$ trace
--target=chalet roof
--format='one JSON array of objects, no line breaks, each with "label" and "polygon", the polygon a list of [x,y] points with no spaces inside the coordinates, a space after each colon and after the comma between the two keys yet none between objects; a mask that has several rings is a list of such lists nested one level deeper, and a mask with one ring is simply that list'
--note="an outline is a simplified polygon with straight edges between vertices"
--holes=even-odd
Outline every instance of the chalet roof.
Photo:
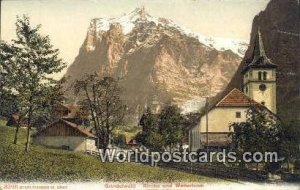
[{"label": "chalet roof", "polygon": [[250,68],[275,68],[278,66],[271,62],[271,61],[267,56],[264,48],[262,36],[259,28],[258,31],[256,35],[254,45],[254,49],[252,55],[252,61],[243,69],[242,73],[244,73]]},{"label": "chalet roof", "polygon": [[77,125],[74,123],[68,121],[62,120],[60,121],[62,121],[71,127],[72,127],[83,134],[89,137],[97,138],[96,137],[96,136],[89,132],[90,131],[85,130],[78,125]]},{"label": "chalet roof", "polygon": [[257,105],[258,103],[244,94],[244,93],[239,90],[235,88],[234,88],[223,98],[214,106],[217,107],[247,107],[253,105]]},{"label": "chalet roof", "polygon": [[65,126],[66,126],[70,127],[74,129],[83,135],[87,137],[96,138],[96,136],[89,132],[89,131],[82,128],[78,125],[77,125],[74,123],[68,121],[62,120],[64,119],[60,119],[50,124],[46,127],[37,133],[36,136],[40,136],[38,135],[42,133],[42,132],[48,128],[52,127],[55,124],[61,122],[65,124]]}]

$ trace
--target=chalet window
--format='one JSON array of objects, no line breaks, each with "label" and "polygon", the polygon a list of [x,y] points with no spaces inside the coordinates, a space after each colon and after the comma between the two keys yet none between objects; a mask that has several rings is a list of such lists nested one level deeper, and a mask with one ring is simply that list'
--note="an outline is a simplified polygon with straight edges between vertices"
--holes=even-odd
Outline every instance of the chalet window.
[{"label": "chalet window", "polygon": [[236,118],[241,118],[241,112],[236,112]]},{"label": "chalet window", "polygon": [[262,80],[262,72],[258,72],[258,80]]},{"label": "chalet window", "polygon": [[267,72],[263,72],[263,80],[267,80]]}]

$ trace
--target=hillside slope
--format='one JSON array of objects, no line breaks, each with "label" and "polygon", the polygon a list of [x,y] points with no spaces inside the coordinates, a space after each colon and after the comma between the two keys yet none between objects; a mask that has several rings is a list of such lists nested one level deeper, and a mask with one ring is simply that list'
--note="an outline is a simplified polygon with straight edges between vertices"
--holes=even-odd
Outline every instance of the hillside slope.
[{"label": "hillside slope", "polygon": [[148,181],[155,182],[188,181],[209,182],[218,181],[216,179],[194,175],[176,171],[152,167],[140,164],[126,163],[104,163],[94,157],[81,153],[74,153],[70,151],[51,149],[35,145],[32,145],[28,153],[24,153],[24,148],[26,133],[26,129],[21,129],[20,134],[20,140],[17,146],[12,144],[14,133],[14,128],[10,127],[4,126],[4,122],[0,120],[0,166],[0,181],[54,181],[129,181],[135,181],[139,182]]}]

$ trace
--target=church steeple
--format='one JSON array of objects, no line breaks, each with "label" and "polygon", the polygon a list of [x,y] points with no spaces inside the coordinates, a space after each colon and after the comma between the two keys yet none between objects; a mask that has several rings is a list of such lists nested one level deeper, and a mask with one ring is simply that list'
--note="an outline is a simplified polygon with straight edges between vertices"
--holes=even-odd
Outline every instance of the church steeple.
[{"label": "church steeple", "polygon": [[254,53],[253,52],[254,56],[257,56],[267,58],[266,54],[265,53],[264,47],[261,34],[260,29],[261,28],[258,28],[258,32],[256,36],[255,42]]},{"label": "church steeple", "polygon": [[260,31],[260,29],[259,27],[255,38],[254,47],[254,49],[252,54],[252,58],[251,62],[247,63],[247,65],[242,72],[243,73],[244,73],[250,68],[276,68],[277,66],[271,62],[271,61],[267,56],[265,51],[263,42],[262,35]]},{"label": "church steeple", "polygon": [[254,47],[252,56],[252,60],[246,66],[242,71],[243,77],[243,90],[246,95],[252,99],[266,107],[274,113],[276,113],[276,65],[272,63],[270,59],[267,56],[264,47],[262,35],[259,28],[256,34],[254,43]]}]

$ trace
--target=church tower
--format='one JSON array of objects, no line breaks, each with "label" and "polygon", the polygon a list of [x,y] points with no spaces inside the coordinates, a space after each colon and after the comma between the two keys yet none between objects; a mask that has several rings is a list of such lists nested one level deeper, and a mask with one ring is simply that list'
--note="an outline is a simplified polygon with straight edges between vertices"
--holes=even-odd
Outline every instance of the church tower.
[{"label": "church tower", "polygon": [[252,59],[242,71],[243,77],[243,91],[246,95],[252,99],[268,108],[268,109],[274,113],[276,113],[276,71],[277,65],[273,64],[269,58],[267,57],[265,52],[261,34],[259,28],[255,39],[254,50],[253,49]]}]

